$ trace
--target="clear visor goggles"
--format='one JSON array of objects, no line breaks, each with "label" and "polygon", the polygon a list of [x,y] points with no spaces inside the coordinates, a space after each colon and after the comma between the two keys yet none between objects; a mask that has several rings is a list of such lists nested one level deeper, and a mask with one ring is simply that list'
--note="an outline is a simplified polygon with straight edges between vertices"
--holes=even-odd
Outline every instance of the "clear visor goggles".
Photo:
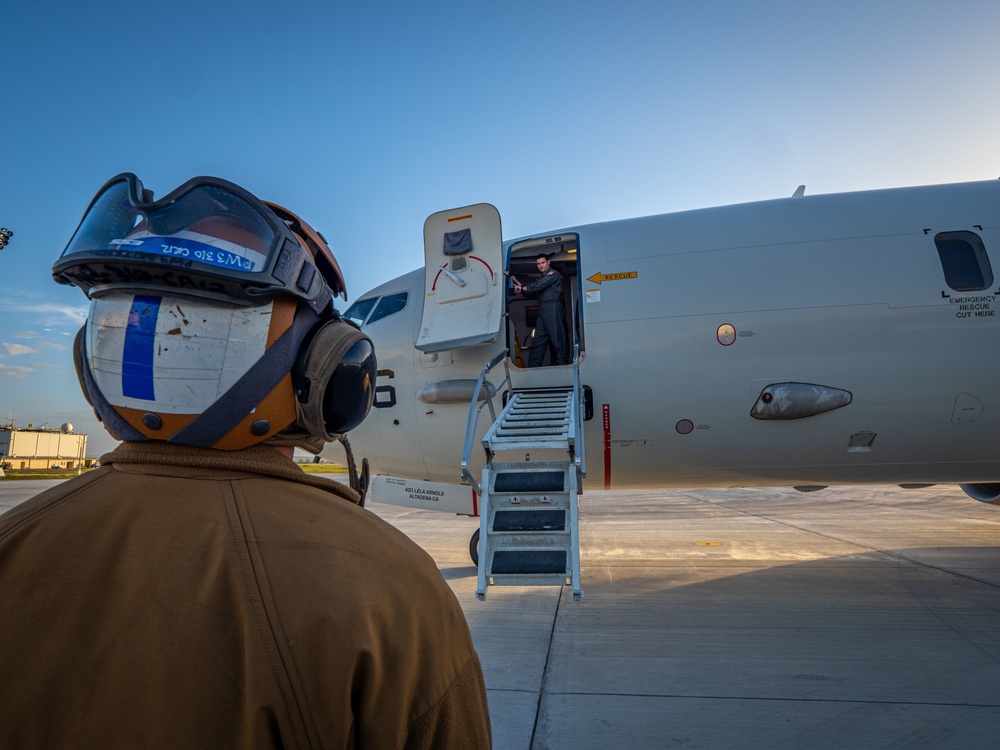
[{"label": "clear visor goggles", "polygon": [[347,295],[340,268],[321,235],[288,211],[264,202],[233,183],[213,177],[195,177],[157,201],[132,173],[124,173],[107,182],[93,199],[69,243],[53,267],[53,279],[62,284],[79,286],[90,298],[110,292],[146,290],[245,305],[261,305],[281,294],[299,297],[319,313],[330,304],[332,297]]}]

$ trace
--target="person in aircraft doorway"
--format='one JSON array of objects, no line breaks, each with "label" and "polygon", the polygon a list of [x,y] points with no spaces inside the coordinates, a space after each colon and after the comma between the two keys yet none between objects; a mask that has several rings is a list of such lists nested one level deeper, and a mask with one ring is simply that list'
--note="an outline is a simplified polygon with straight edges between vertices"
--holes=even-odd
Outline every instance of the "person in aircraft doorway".
[{"label": "person in aircraft doorway", "polygon": [[512,277],[514,292],[530,299],[538,299],[539,309],[528,364],[529,368],[541,366],[547,348],[551,348],[552,355],[551,364],[560,365],[569,363],[567,347],[562,291],[563,280],[561,274],[552,267],[547,255],[539,254],[536,258],[536,266],[541,274],[540,278],[526,285],[522,285],[516,277]]}]

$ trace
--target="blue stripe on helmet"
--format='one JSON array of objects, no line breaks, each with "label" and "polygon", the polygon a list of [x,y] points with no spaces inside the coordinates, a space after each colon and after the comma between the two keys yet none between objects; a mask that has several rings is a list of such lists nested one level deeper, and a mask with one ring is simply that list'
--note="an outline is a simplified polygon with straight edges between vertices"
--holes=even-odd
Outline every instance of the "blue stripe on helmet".
[{"label": "blue stripe on helmet", "polygon": [[162,298],[157,296],[137,296],[133,298],[125,333],[122,369],[122,387],[123,395],[133,398],[151,401],[155,400],[153,370],[156,324]]}]

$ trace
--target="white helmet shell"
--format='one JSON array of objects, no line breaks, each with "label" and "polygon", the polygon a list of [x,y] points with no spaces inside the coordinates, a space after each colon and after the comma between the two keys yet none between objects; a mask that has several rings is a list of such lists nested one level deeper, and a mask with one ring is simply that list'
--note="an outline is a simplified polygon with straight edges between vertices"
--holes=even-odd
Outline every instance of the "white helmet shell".
[{"label": "white helmet shell", "polygon": [[87,324],[76,339],[74,356],[84,392],[108,430],[120,440],[162,440],[187,445],[235,450],[269,439],[297,421],[297,405],[291,372],[300,344],[314,324],[317,316],[291,299],[276,299],[256,307],[241,307],[157,295],[112,293],[93,300]]},{"label": "white helmet shell", "polygon": [[263,356],[271,323],[273,302],[257,307],[230,307],[184,299],[139,295],[112,294],[93,300],[87,328],[86,356],[97,385],[111,406],[170,414],[200,414],[213,404]]}]

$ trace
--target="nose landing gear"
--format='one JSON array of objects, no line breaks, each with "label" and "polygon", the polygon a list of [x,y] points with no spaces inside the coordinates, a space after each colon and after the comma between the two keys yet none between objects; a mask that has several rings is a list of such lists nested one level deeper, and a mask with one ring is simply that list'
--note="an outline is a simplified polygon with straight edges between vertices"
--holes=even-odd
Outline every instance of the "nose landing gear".
[{"label": "nose landing gear", "polygon": [[479,560],[479,551],[480,529],[477,529],[472,535],[470,541],[470,547],[469,547],[471,559],[474,565],[478,566]]}]

